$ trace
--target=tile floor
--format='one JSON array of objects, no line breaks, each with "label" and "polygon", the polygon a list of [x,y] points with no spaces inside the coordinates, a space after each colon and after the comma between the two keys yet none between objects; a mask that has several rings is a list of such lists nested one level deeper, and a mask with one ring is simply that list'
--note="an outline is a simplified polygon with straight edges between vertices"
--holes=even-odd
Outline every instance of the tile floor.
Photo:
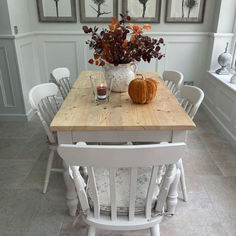
[{"label": "tile floor", "polygon": [[[86,236],[86,226],[80,221],[74,228],[72,225],[74,218],[68,216],[68,212],[65,204],[64,194],[65,190],[62,175],[57,173],[52,174],[47,194],[43,195],[42,190],[46,162],[48,156],[48,152],[44,134],[39,119],[35,118],[30,123],[0,123],[0,236],[76,236]],[[195,119],[198,128],[195,131],[189,132],[187,141],[188,147],[183,157],[185,169],[189,197],[189,201],[186,203],[180,200],[174,217],[166,217],[164,221],[161,225],[161,235],[176,236],[227,236],[236,236],[236,154],[220,132],[215,128],[202,110],[200,110]],[[144,236],[149,235],[149,231],[141,231],[126,233],[118,232],[98,231],[96,235],[103,236],[111,235],[116,236]],[[59,165],[59,160],[55,165]]]}]

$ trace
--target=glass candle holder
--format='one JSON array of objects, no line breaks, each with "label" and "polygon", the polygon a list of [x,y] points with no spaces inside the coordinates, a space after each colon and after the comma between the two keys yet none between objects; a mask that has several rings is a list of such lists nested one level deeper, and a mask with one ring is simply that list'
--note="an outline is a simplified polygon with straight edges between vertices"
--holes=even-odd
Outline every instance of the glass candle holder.
[{"label": "glass candle holder", "polygon": [[96,103],[101,104],[103,104],[109,102],[111,90],[112,89],[113,77],[114,76],[109,76],[109,78],[105,78],[104,73],[100,73],[102,74],[95,75],[91,75],[90,77],[91,87],[93,92],[94,98]]}]

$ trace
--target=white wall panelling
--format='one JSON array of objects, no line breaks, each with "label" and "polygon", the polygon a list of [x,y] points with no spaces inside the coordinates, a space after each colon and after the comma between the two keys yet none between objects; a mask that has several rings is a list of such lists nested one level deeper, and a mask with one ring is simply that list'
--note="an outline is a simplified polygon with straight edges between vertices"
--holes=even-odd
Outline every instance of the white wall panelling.
[{"label": "white wall panelling", "polygon": [[[209,38],[208,33],[196,33],[160,32],[153,32],[149,35],[156,38],[164,37],[166,45],[162,50],[167,56],[160,61],[153,60],[149,63],[140,62],[138,66],[138,70],[151,71],[158,71],[161,75],[165,69],[174,69],[182,71],[186,78],[186,80],[193,80],[197,86],[201,86],[201,79],[206,69],[206,54]],[[85,43],[85,41],[90,38],[82,32],[35,32],[38,44],[37,49],[38,49],[40,73],[42,82],[48,81],[50,72],[56,67],[66,66],[71,70],[72,76],[72,81],[74,81],[82,70],[96,70],[101,68],[88,64],[88,59],[93,56],[93,51],[88,49],[90,48]]]},{"label": "white wall panelling", "polygon": [[3,106],[6,107],[15,107],[15,101],[14,94],[12,88],[12,79],[10,76],[9,60],[8,60],[6,48],[5,46],[0,46],[0,84]]},{"label": "white wall panelling", "polygon": [[205,98],[203,105],[204,108],[215,123],[219,129],[221,129],[225,135],[236,149],[236,102],[235,104],[236,98],[236,90],[232,89],[217,79],[216,76],[208,72],[206,78],[204,82]]},{"label": "white wall panelling", "polygon": [[35,38],[33,34],[29,34],[21,37],[17,37],[15,40],[16,49],[19,68],[19,71],[21,79],[21,83],[23,94],[24,103],[26,111],[28,114],[30,112],[31,108],[28,101],[28,93],[31,88],[37,84],[39,84],[41,81],[39,74],[38,61],[37,43]]},{"label": "white wall panelling", "polygon": [[0,88],[1,86],[0,93],[0,120],[9,120],[12,116],[20,120],[24,120],[26,116],[25,115],[25,110],[22,97],[22,93],[19,74],[15,48],[14,39],[10,38],[0,38],[0,78]]}]

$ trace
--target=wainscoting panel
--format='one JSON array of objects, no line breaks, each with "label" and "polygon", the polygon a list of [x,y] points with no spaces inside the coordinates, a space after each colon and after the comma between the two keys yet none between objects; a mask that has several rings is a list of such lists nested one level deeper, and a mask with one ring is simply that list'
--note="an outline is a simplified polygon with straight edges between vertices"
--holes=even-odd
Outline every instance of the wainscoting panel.
[{"label": "wainscoting panel", "polygon": [[219,114],[219,117],[225,122],[229,122],[230,124],[232,117],[232,112],[233,112],[232,108],[234,104],[235,101],[232,99],[235,97],[230,97],[227,93],[227,89],[226,91],[222,89],[218,89],[217,92],[215,99],[216,108]]},{"label": "wainscoting panel", "polygon": [[2,106],[7,107],[14,107],[15,105],[15,101],[13,92],[12,87],[12,78],[10,77],[9,62],[7,55],[6,47],[1,46],[0,49],[0,79],[1,97],[2,97],[1,102]]},{"label": "wainscoting panel", "polygon": [[72,78],[76,78],[78,74],[77,50],[75,41],[45,41],[44,44],[44,58],[46,70],[47,74],[50,74],[53,69],[57,67],[66,67],[70,68],[71,76]]},{"label": "wainscoting panel", "polygon": [[[192,80],[196,86],[201,86],[201,82],[206,69],[207,56],[206,55],[209,37],[207,33],[164,33],[152,32],[150,36],[157,38],[164,37],[165,45],[162,50],[166,57],[159,61],[154,59],[149,63],[142,62],[138,63],[138,70],[143,71],[157,71],[161,76],[164,70],[180,70],[184,75],[186,80]],[[88,45],[84,42],[90,38],[81,32],[35,32],[38,44],[39,66],[42,83],[48,81],[50,77],[50,73],[54,68],[64,66],[68,67],[70,69],[72,76],[72,81],[74,81],[79,73],[84,70],[101,70],[101,68],[88,63],[88,61],[93,55],[93,51],[89,49]]]},{"label": "wainscoting panel", "polygon": [[34,36],[31,34],[25,37],[19,38],[15,40],[17,56],[19,67],[19,71],[21,79],[21,84],[23,92],[24,103],[25,107],[27,113],[31,113],[31,107],[28,101],[28,94],[31,88],[36,85],[40,83],[40,78],[38,66],[38,61],[37,50],[36,52],[37,45]]},{"label": "wainscoting panel", "polygon": [[185,80],[199,82],[198,74],[201,69],[200,66],[199,62],[201,55],[201,50],[200,52],[201,45],[200,43],[188,42],[189,43],[183,42],[168,42],[166,46],[166,55],[165,68],[172,68],[178,70],[184,74]]},{"label": "wainscoting panel", "polygon": [[25,110],[22,95],[22,90],[21,86],[17,60],[16,55],[14,40],[13,38],[0,38],[0,120],[10,120],[9,117],[18,117],[20,121],[25,119]]}]

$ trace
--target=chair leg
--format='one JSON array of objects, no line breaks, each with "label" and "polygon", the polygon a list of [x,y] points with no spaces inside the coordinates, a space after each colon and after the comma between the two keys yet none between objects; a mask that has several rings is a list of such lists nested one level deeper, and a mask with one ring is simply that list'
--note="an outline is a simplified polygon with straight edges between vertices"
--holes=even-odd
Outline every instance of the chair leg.
[{"label": "chair leg", "polygon": [[188,199],[187,192],[185,179],[185,175],[183,165],[182,159],[180,159],[177,166],[178,166],[178,167],[180,171],[180,182],[181,188],[183,195],[183,200],[187,202]]},{"label": "chair leg", "polygon": [[89,226],[88,231],[88,236],[95,236],[96,234],[96,232],[95,227],[91,226]]},{"label": "chair leg", "polygon": [[47,190],[48,185],[51,172],[52,164],[54,156],[55,150],[51,150],[49,156],[46,169],[45,181],[44,183],[43,192],[44,194],[48,191]]},{"label": "chair leg", "polygon": [[151,228],[150,231],[151,236],[160,236],[160,231],[159,224],[157,224]]}]

